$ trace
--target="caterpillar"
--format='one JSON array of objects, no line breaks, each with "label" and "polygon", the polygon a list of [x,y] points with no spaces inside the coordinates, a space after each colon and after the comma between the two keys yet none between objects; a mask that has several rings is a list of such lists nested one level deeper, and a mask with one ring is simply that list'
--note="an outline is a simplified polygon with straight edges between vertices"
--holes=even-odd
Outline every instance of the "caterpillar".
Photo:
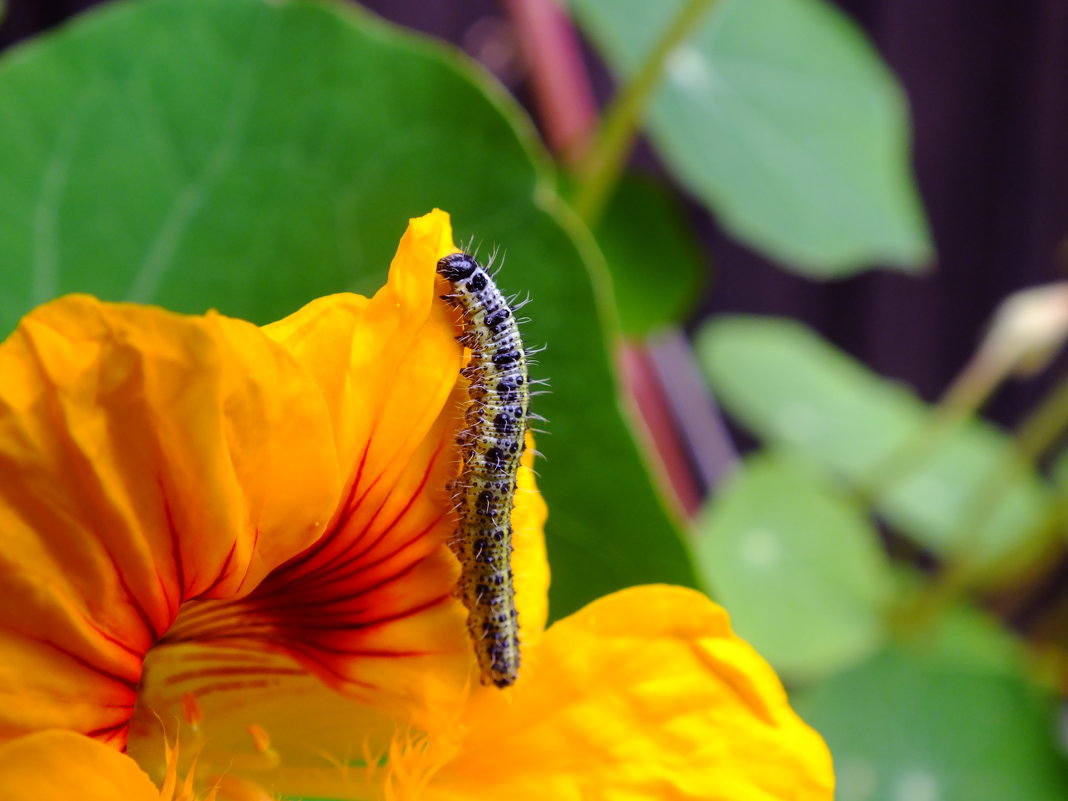
[{"label": "caterpillar", "polygon": [[460,477],[453,485],[453,500],[460,517],[452,546],[462,566],[457,592],[468,613],[467,626],[479,666],[481,684],[504,688],[516,682],[520,658],[518,625],[511,564],[512,542],[511,516],[516,488],[516,479],[529,423],[529,386],[526,355],[513,311],[486,270],[468,253],[454,253],[439,260],[436,271],[450,283],[451,293],[442,297],[462,313],[462,334],[456,338],[470,350],[470,359],[461,372],[468,381],[469,402],[465,407],[464,425],[457,438],[462,462]]}]

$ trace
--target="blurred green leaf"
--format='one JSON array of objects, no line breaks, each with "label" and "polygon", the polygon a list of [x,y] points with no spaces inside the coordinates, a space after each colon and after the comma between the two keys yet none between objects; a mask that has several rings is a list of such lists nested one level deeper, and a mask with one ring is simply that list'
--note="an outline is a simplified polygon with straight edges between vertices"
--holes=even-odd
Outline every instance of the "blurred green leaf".
[{"label": "blurred green leaf", "polygon": [[945,611],[926,633],[903,642],[902,646],[916,652],[920,658],[947,667],[973,669],[1019,677],[1028,669],[1028,654],[1024,647],[1002,623],[977,607],[962,603]]},{"label": "blurred green leaf", "polygon": [[660,328],[680,323],[700,297],[705,272],[700,251],[682,216],[682,209],[666,188],[650,179],[629,175],[622,179],[597,226],[596,235],[612,275],[615,297],[624,332],[633,337],[645,336]]},{"label": "blurred green leaf", "polygon": [[699,519],[696,551],[702,568],[716,596],[730,612],[734,628],[791,681],[807,681],[855,663],[880,646],[884,635],[882,612],[892,590],[892,578],[877,534],[861,509],[812,469],[780,455],[762,454],[751,458],[720,488]]},{"label": "blurred green leaf", "polygon": [[[920,204],[909,173],[907,116],[899,87],[868,42],[846,16],[820,0],[717,0],[695,34],[669,58],[666,77],[656,92],[649,114],[649,137],[677,178],[700,198],[735,235],[800,272],[818,276],[845,275],[877,262],[911,270],[931,260],[931,249]],[[579,20],[617,73],[632,78],[686,0],[570,0]]]},{"label": "blurred green leaf", "polygon": [[[1068,766],[1057,744],[1055,700],[1031,683],[1021,671],[1010,672],[1003,666],[988,668],[982,660],[969,665],[968,657],[952,650],[963,632],[958,629],[954,637],[930,650],[914,647],[890,650],[858,668],[836,676],[795,696],[794,704],[799,713],[825,737],[835,759],[838,801],[1004,801],[1010,799],[1057,801],[1068,797]],[[985,654],[1004,647],[999,643],[971,644],[972,653]],[[984,628],[970,627],[966,636],[982,640]],[[984,630],[999,641],[1005,636],[995,626]]]},{"label": "blurred green leaf", "polygon": [[1053,460],[1050,466],[1050,477],[1052,482],[1057,486],[1063,488],[1068,488],[1068,449],[1060,452]]},{"label": "blurred green leaf", "polygon": [[[698,338],[699,355],[718,397],[734,417],[769,443],[784,446],[847,479],[866,493],[876,495],[877,508],[891,524],[937,554],[966,547],[976,563],[999,575],[1012,570],[1042,546],[1049,534],[1041,524],[1051,499],[1049,490],[1034,472],[1021,466],[1007,438],[991,425],[973,419],[929,444],[924,441],[931,418],[929,409],[905,388],[877,376],[797,323],[776,318],[723,318],[705,327]],[[883,487],[884,467],[910,449],[923,448],[903,476]],[[974,528],[961,529],[961,523],[970,520],[977,509],[984,511]]]},{"label": "blurred green leaf", "polygon": [[618,408],[617,393],[590,271],[604,270],[583,232],[569,229],[544,169],[546,162],[525,116],[484,73],[442,46],[403,33],[343,3],[251,0],[148,0],[108,6],[5,56],[0,67],[0,203],[0,326],[9,327],[30,307],[65,292],[88,291],[108,300],[152,301],[180,311],[201,312],[210,307],[261,323],[284,316],[315,296],[349,289],[370,293],[380,285],[407,219],[439,206],[452,212],[458,240],[506,250],[501,286],[535,297],[526,333],[533,344],[551,343],[536,374],[552,377],[554,394],[536,399],[535,410],[550,418],[552,434],[538,440],[548,459],[539,466],[551,516],[547,534],[554,571],[552,609],[559,616],[608,591],[649,580],[689,584],[695,580],[677,531],[655,494]]}]

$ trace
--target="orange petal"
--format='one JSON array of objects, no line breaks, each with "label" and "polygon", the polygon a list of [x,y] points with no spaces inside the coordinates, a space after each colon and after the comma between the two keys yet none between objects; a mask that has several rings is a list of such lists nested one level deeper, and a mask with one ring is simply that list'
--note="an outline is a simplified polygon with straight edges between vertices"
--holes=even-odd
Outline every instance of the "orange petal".
[{"label": "orange petal", "polygon": [[7,801],[68,801],[74,797],[82,801],[160,801],[159,791],[132,759],[90,738],[67,731],[48,730],[18,738],[0,747],[0,797]]},{"label": "orange petal", "polygon": [[515,504],[511,517],[514,550],[512,560],[515,588],[515,597],[524,656],[535,644],[544,630],[548,616],[548,593],[550,577],[543,531],[549,511],[537,487],[533,467],[535,458],[533,437],[528,433],[526,446],[517,480]]},{"label": "orange petal", "polygon": [[[323,539],[274,573],[254,592],[239,601],[193,602],[182,614],[169,636],[150,656],[142,691],[148,708],[167,721],[184,716],[190,697],[203,714],[202,728],[214,743],[240,744],[258,706],[270,707],[298,683],[301,666],[360,702],[395,715],[383,740],[373,742],[355,717],[342,720],[324,742],[313,723],[274,725],[292,739],[311,738],[324,752],[387,746],[393,735],[393,724],[433,729],[458,715],[477,673],[464,621],[466,613],[453,594],[459,566],[446,544],[455,527],[447,485],[458,470],[455,434],[461,423],[465,388],[459,375],[462,351],[455,339],[456,323],[446,305],[436,298],[433,268],[439,254],[453,250],[445,216],[439,212],[414,221],[395,259],[389,285],[371,301],[342,294],[317,301],[268,329],[316,378],[331,411],[337,448],[353,466],[351,483]],[[548,574],[542,530],[547,512],[532,477],[532,442],[523,462],[513,517],[517,595],[524,646],[534,641],[546,623]],[[136,746],[161,741],[154,716],[146,715]],[[300,663],[283,667],[262,649],[284,649]],[[283,752],[286,743],[271,731],[271,741]]]},{"label": "orange petal", "polygon": [[315,300],[294,314],[263,329],[266,334],[285,346],[317,380],[329,407],[337,441],[338,459],[351,483],[358,476],[365,484],[399,461],[418,444],[442,412],[442,406],[456,382],[463,351],[455,340],[455,315],[437,296],[443,291],[436,276],[436,263],[440,257],[454,251],[448,215],[438,210],[410,221],[391,266],[387,283],[371,300],[353,295],[338,295]]},{"label": "orange petal", "polygon": [[[342,295],[323,299],[266,329],[315,375],[330,408],[342,472],[348,479],[342,502],[321,540],[270,576],[256,591],[237,604],[201,604],[180,619],[171,640],[260,640],[280,643],[308,669],[349,694],[419,715],[439,708],[443,701],[455,702],[469,678],[470,651],[463,625],[465,613],[453,596],[458,564],[446,544],[455,527],[447,484],[458,472],[456,432],[461,424],[464,387],[460,374],[464,351],[457,341],[457,314],[437,296],[445,290],[435,275],[438,258],[455,250],[447,214],[437,211],[410,222],[392,265],[387,285],[369,301]],[[545,586],[543,554],[540,569],[532,568],[531,589],[523,593],[531,606],[531,632],[543,626]],[[531,555],[540,549],[543,512],[524,517],[522,509],[518,517],[529,534]],[[532,508],[541,502],[529,481],[523,486]]]},{"label": "orange petal", "polygon": [[725,612],[697,592],[673,587],[637,587],[608,596],[550,627],[537,646],[528,674],[520,679],[510,696],[481,691],[455,730],[419,744],[396,764],[396,798],[447,799],[506,798],[515,801],[546,799],[697,798],[724,801],[829,801],[834,794],[830,758],[823,741],[792,712],[780,683],[761,657],[731,632]]},{"label": "orange petal", "polygon": [[[454,694],[466,674],[462,617],[452,596],[457,564],[446,544],[453,526],[446,485],[456,472],[455,434],[459,409],[454,399],[463,353],[455,338],[454,313],[437,296],[435,267],[439,257],[453,250],[447,214],[436,212],[411,222],[395,257],[387,285],[369,301],[351,296],[326,297],[264,330],[296,357],[315,378],[330,410],[340,470],[346,481],[339,504],[322,539],[273,574],[253,593],[237,604],[201,604],[184,612],[169,641],[199,639],[279,643],[322,679],[352,694],[416,703],[428,693],[427,681]],[[423,664],[428,657],[436,662],[433,670]]]},{"label": "orange petal", "polygon": [[30,314],[0,350],[0,527],[0,739],[44,728],[69,728],[122,745],[146,650],[167,630],[186,598],[235,596],[250,591],[268,571],[314,542],[327,523],[339,496],[337,467],[326,407],[317,386],[291,356],[252,325],[214,315],[187,318],[151,308],[106,304],[76,295],[47,305]]}]

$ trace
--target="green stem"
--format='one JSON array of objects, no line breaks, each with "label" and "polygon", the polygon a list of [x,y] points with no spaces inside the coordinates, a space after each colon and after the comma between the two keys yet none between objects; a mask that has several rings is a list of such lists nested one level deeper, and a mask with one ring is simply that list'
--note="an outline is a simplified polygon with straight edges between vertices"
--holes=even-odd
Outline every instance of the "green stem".
[{"label": "green stem", "polygon": [[982,407],[1008,374],[1012,365],[983,359],[981,351],[961,372],[947,390],[922,425],[869,471],[862,483],[867,497],[874,499],[882,498],[899,481],[911,473],[931,456],[944,441]]},{"label": "green stem", "polygon": [[1017,439],[1019,449],[1024,458],[1033,462],[1055,445],[1068,427],[1068,379],[1065,379],[1041,401],[1038,406],[1019,427]]},{"label": "green stem", "polygon": [[658,84],[667,60],[676,47],[689,35],[715,0],[689,0],[661,38],[635,78],[620,90],[606,110],[592,145],[577,171],[578,178],[574,206],[579,215],[592,227],[597,223],[624,167],[649,98]]},{"label": "green stem", "polygon": [[[925,589],[905,613],[904,621],[909,628],[921,627],[933,620],[971,587],[981,572],[975,555],[983,551],[981,539],[987,521],[994,516],[1007,490],[1024,469],[1036,464],[1041,457],[1057,443],[1068,427],[1068,378],[1057,385],[1020,424],[1015,437],[1016,453],[997,466],[986,479],[949,539],[954,545],[945,557],[945,568]],[[1067,500],[1062,495],[1040,527],[1047,528],[1064,514]],[[1029,547],[1042,532],[1036,529],[1022,533],[1021,540]],[[1002,560],[1012,563],[1021,561],[1009,553]]]}]

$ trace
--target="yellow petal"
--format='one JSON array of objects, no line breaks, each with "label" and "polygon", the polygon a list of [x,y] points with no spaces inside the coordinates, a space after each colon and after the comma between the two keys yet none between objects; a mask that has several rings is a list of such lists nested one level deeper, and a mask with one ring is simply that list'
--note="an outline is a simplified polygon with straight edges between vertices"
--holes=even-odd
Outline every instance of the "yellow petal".
[{"label": "yellow petal", "polygon": [[74,798],[85,801],[160,801],[159,791],[131,758],[90,738],[67,731],[48,730],[18,738],[0,747],[0,797],[7,801],[68,801]]},{"label": "yellow petal", "polygon": [[455,694],[467,672],[463,615],[452,595],[458,567],[446,544],[453,528],[447,484],[456,472],[455,432],[460,422],[455,398],[463,352],[456,340],[454,313],[438,297],[436,262],[453,248],[447,214],[435,212],[412,221],[398,248],[386,286],[370,300],[340,295],[316,301],[296,314],[265,329],[315,377],[330,410],[344,490],[325,534],[313,547],[275,572],[243,602],[215,610],[201,610],[200,632],[205,615],[213,617],[212,630],[233,637],[267,638],[285,644],[288,651],[325,681],[351,695],[404,706],[424,706],[437,693]]},{"label": "yellow petal", "polygon": [[[180,720],[190,698],[199,709],[197,724],[205,742],[200,764],[204,770],[234,761],[235,771],[258,780],[267,774],[288,795],[318,795],[318,782],[337,778],[336,762],[347,765],[347,781],[362,788],[369,780],[344,754],[385,753],[397,730],[438,730],[457,718],[478,675],[464,621],[466,612],[453,595],[459,565],[446,543],[456,527],[446,486],[458,470],[455,434],[461,423],[466,388],[460,376],[462,350],[455,339],[457,322],[434,288],[434,264],[441,253],[453,250],[446,217],[439,212],[413,221],[394,262],[389,285],[371,301],[345,294],[319,300],[266,330],[314,376],[330,411],[338,450],[353,466],[351,482],[322,540],[270,576],[253,593],[238,601],[191,602],[166,640],[151,652],[141,693],[144,705],[131,746],[143,764],[161,765],[159,721]],[[547,513],[532,476],[533,443],[527,443],[513,517],[517,595],[524,648],[535,642],[547,615],[548,572],[542,531]],[[264,727],[281,759],[278,767],[255,753],[246,731],[250,722]],[[349,697],[345,700],[301,673],[308,670]],[[262,652],[271,647],[288,651],[296,664]],[[188,744],[194,734],[183,728],[179,739]],[[322,708],[321,719],[305,712]]]},{"label": "yellow petal", "polygon": [[[454,596],[458,565],[447,545],[455,527],[447,485],[459,469],[455,434],[461,424],[465,386],[460,372],[464,351],[457,341],[457,314],[437,297],[446,289],[435,275],[438,258],[455,250],[447,214],[437,211],[411,221],[394,258],[387,285],[369,301],[348,296],[324,298],[265,330],[292,353],[318,381],[331,413],[342,474],[348,477],[342,501],[323,537],[303,554],[269,576],[257,590],[239,603],[190,611],[202,638],[208,620],[214,639],[271,637],[327,683],[354,697],[386,706],[423,726],[443,708],[454,709],[467,685],[472,662],[463,624],[465,613]],[[547,581],[542,534],[544,508],[529,473],[528,461],[516,514],[520,592],[532,639],[544,625]]]},{"label": "yellow petal", "polygon": [[316,540],[337,504],[339,483],[326,406],[314,383],[293,358],[254,326],[215,315],[184,317],[153,308],[106,304],[76,295],[36,309],[0,349],[0,549],[0,740],[43,728],[69,728],[122,745],[145,651],[167,630],[186,598],[232,597],[249,591],[269,571]]},{"label": "yellow petal", "polygon": [[[638,587],[607,596],[552,626],[538,642],[528,674],[520,679],[510,696],[479,692],[453,737],[423,742],[398,763],[397,798],[446,799],[506,798],[512,801],[626,799],[702,799],[714,801],[829,801],[834,793],[830,758],[823,741],[794,714],[774,673],[752,649],[732,633],[725,612],[696,591],[670,587]],[[422,782],[423,790],[409,791]]]},{"label": "yellow petal", "polygon": [[391,266],[387,283],[371,300],[356,295],[338,295],[315,300],[294,314],[263,329],[266,334],[285,346],[315,378],[327,400],[337,441],[338,458],[350,482],[361,469],[361,481],[368,482],[403,461],[403,456],[417,445],[436,420],[457,379],[463,351],[454,339],[454,313],[436,297],[442,292],[436,276],[436,262],[454,249],[448,215],[438,210],[410,221]]},{"label": "yellow petal", "polygon": [[515,597],[524,657],[541,636],[548,618],[548,593],[550,576],[543,531],[549,511],[537,487],[533,467],[535,458],[533,437],[528,434],[526,448],[517,477],[517,488],[514,507],[511,518],[514,551],[512,557],[515,588]]}]

